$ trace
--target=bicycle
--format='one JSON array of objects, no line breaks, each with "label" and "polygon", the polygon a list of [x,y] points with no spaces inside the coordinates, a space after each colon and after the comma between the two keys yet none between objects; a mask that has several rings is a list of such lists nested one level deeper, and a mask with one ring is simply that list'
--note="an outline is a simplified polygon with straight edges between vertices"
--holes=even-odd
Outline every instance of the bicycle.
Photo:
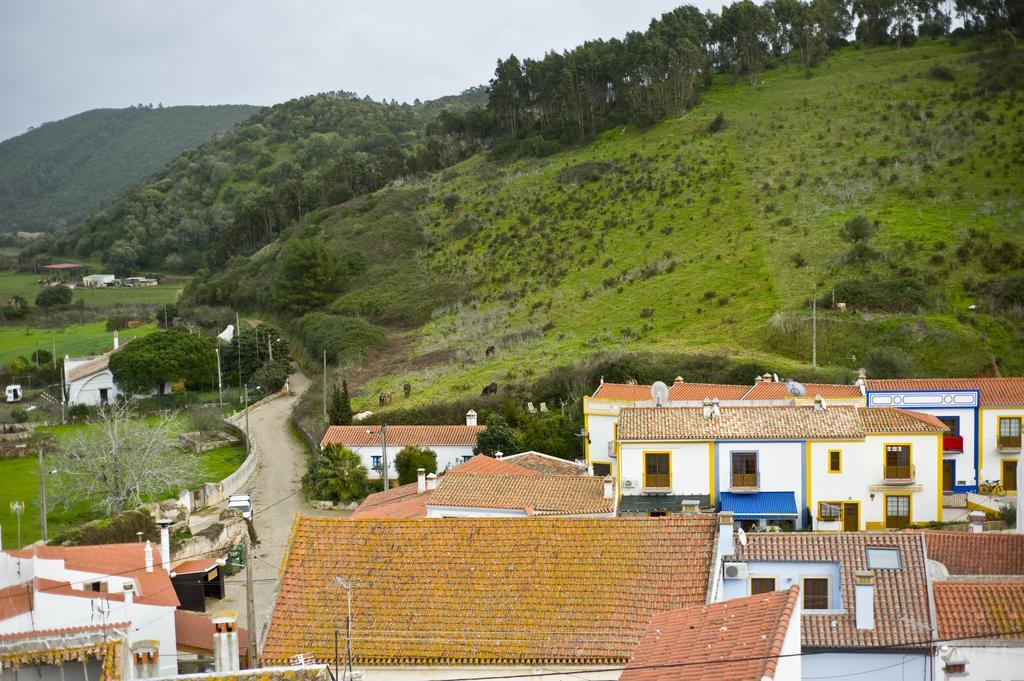
[{"label": "bicycle", "polygon": [[980,483],[978,487],[978,493],[987,496],[1001,496],[1005,495],[1005,490],[999,481],[989,480]]}]

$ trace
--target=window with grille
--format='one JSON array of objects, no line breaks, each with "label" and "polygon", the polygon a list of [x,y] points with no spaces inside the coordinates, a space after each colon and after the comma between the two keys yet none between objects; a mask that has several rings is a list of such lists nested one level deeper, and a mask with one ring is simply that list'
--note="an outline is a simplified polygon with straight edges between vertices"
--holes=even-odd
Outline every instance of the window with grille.
[{"label": "window with grille", "polygon": [[750,580],[750,587],[751,595],[770,593],[774,591],[776,587],[776,581],[774,577],[752,577]]},{"label": "window with grille", "polygon": [[910,523],[910,497],[903,495],[894,495],[886,497],[886,528],[899,528],[908,527]]},{"label": "window with grille", "polygon": [[840,519],[841,515],[841,504],[838,502],[819,502],[818,509],[818,519],[824,521],[836,521]]},{"label": "window with grille", "polygon": [[732,452],[732,487],[758,487],[758,477],[757,452]]},{"label": "window with grille", "polygon": [[885,476],[886,479],[912,479],[911,462],[911,451],[909,445],[886,445]]},{"label": "window with grille", "polygon": [[842,452],[839,450],[829,450],[829,473],[840,473],[842,468]]},{"label": "window with grille", "polygon": [[371,458],[371,463],[372,469],[378,472],[382,470],[382,455],[372,455]]},{"label": "window with grille", "polygon": [[826,577],[805,577],[803,580],[803,608],[806,610],[825,610],[829,609],[829,579]]},{"label": "window with grille", "polygon": [[1017,417],[1004,417],[999,419],[999,447],[1021,447],[1021,419]]},{"label": "window with grille", "polygon": [[644,486],[650,488],[668,488],[671,486],[669,465],[669,453],[665,452],[645,452],[645,467]]}]

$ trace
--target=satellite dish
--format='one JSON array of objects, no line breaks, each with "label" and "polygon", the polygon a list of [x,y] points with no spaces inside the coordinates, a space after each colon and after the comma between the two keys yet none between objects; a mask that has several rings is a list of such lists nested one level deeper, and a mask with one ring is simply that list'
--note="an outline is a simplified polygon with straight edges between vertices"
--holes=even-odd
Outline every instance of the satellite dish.
[{"label": "satellite dish", "polygon": [[800,383],[793,380],[788,380],[786,386],[789,394],[794,397],[804,397],[807,393],[806,388]]},{"label": "satellite dish", "polygon": [[747,546],[747,539],[745,531],[741,528],[737,530],[737,535],[739,542],[743,547]]},{"label": "satellite dish", "polygon": [[655,381],[651,387],[651,394],[656,406],[663,406],[668,402],[669,390],[668,386],[663,381]]}]

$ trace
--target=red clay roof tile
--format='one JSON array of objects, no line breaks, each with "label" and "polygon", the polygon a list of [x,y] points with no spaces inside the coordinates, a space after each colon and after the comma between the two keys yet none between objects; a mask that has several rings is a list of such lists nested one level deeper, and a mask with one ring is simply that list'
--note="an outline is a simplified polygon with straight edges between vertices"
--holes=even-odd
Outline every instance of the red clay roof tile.
[{"label": "red clay roof tile", "polygon": [[[484,430],[487,426],[445,425],[396,425],[388,426],[386,436],[388,446],[475,446],[477,442],[477,435]],[[378,426],[330,426],[321,441],[321,446],[340,444],[348,447],[359,446],[381,446],[381,437]]]},{"label": "red clay roof tile", "polygon": [[924,378],[902,379],[869,379],[866,386],[868,391],[909,391],[932,390],[978,390],[981,406],[1024,406],[1024,377],[990,378]]},{"label": "red clay roof tile", "polygon": [[1024,582],[1019,581],[998,583],[988,582],[947,582],[937,581],[933,586],[937,624],[939,638],[944,640],[955,639],[1015,640],[1024,641]]},{"label": "red clay roof tile", "polygon": [[927,557],[944,565],[950,575],[1024,575],[1024,535],[1016,534],[955,532],[949,531],[924,531]]}]

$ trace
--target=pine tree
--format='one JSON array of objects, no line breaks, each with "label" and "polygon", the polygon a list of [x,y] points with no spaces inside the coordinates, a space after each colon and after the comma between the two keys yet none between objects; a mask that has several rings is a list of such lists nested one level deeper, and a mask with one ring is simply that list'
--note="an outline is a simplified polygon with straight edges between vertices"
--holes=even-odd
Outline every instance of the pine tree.
[{"label": "pine tree", "polygon": [[351,425],[353,414],[350,402],[349,392],[347,386],[347,381],[343,381],[340,391],[337,385],[333,387],[331,399],[328,408],[328,414],[331,425]]}]

